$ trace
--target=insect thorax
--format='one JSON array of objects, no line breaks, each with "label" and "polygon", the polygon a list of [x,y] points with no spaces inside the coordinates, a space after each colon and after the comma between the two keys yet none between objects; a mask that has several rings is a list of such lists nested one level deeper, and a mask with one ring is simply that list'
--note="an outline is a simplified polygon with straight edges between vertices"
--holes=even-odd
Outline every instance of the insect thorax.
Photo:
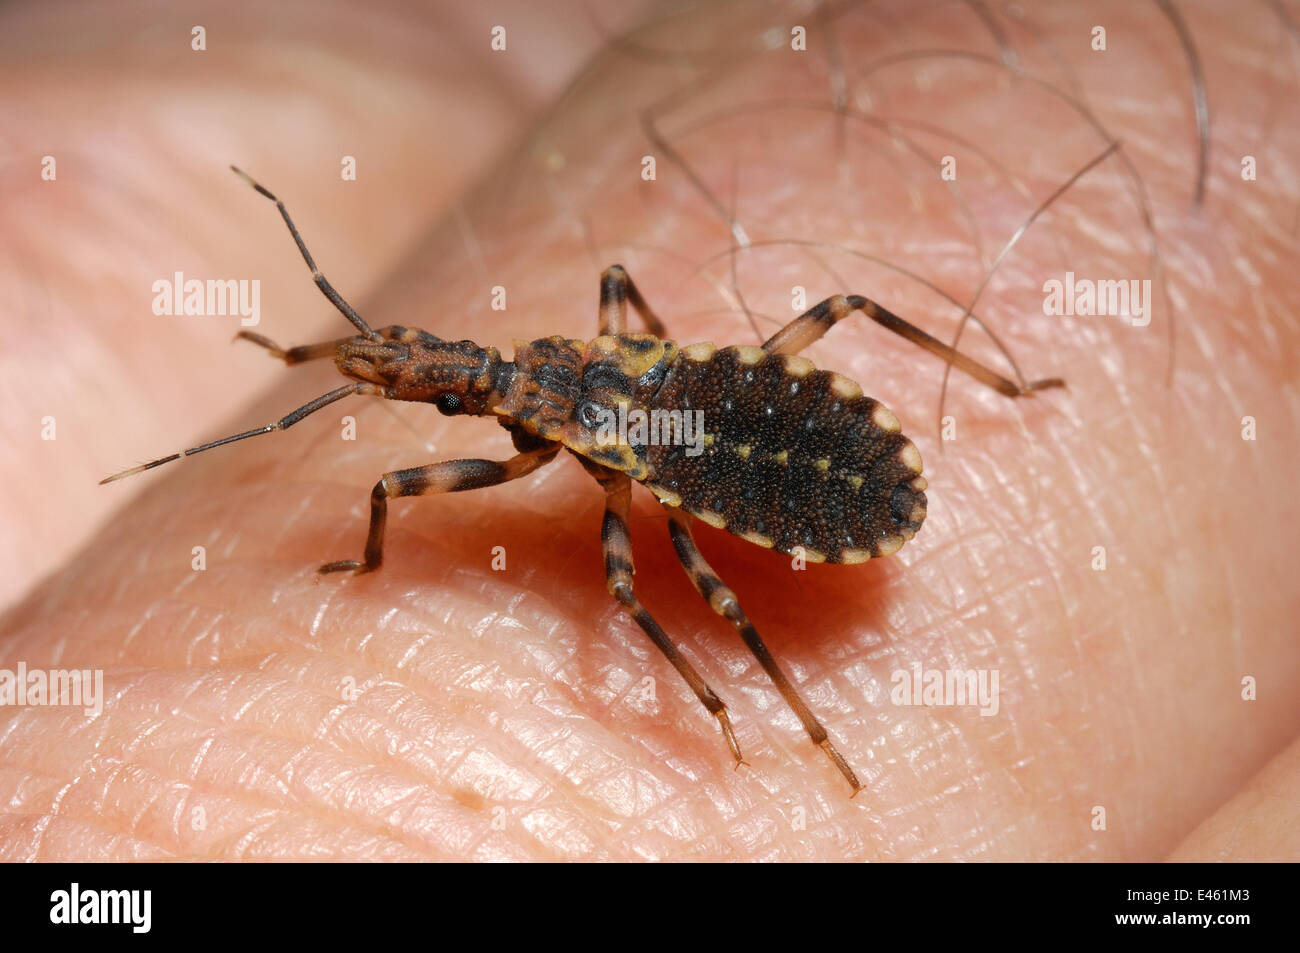
[{"label": "insect thorax", "polygon": [[633,479],[644,480],[648,474],[645,442],[622,440],[629,417],[634,423],[651,412],[654,396],[677,358],[678,345],[649,334],[605,335],[585,342],[556,336],[527,342],[515,341],[516,372],[512,383],[496,413],[512,419],[532,433],[559,442],[584,457],[609,468],[628,473]]}]

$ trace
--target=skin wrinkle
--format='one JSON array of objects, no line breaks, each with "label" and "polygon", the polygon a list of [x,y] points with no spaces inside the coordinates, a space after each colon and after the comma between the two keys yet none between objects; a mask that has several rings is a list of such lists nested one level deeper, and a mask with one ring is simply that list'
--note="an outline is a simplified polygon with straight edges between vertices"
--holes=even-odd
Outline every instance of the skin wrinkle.
[{"label": "skin wrinkle", "polygon": [[[282,733],[276,732],[281,737],[286,737],[292,739],[292,735],[285,735]],[[364,759],[358,758],[358,763],[365,763]],[[286,767],[292,768],[292,763]],[[421,780],[417,778],[416,781]]]},{"label": "skin wrinkle", "polygon": [[[346,810],[344,804],[332,803],[320,799],[304,800],[295,794],[302,791],[302,785],[290,785],[285,783],[286,792],[292,787],[292,815],[312,814],[328,819],[333,823],[343,820],[344,824],[356,830],[367,831],[378,828],[377,822],[366,820]],[[251,799],[245,791],[239,799],[255,803],[261,802],[281,813],[285,810],[277,807],[281,800],[265,792]],[[360,774],[339,767],[340,781],[344,784],[353,784]],[[255,765],[246,765],[238,780],[246,779],[248,771],[261,770]],[[310,750],[305,748],[293,758],[306,759]],[[378,780],[379,774],[373,771],[368,774]],[[292,761],[286,767],[293,769]],[[419,840],[409,836],[403,839]],[[360,818],[364,823],[355,823]]]},{"label": "skin wrinkle", "polygon": [[[388,564],[379,576],[311,584],[310,567],[326,559],[349,555],[359,544],[364,527],[363,495],[378,473],[395,462],[392,447],[410,447],[400,453],[422,457],[409,434],[358,416],[368,445],[379,449],[373,455],[301,434],[313,426],[305,422],[294,433],[265,440],[279,444],[234,453],[219,463],[214,454],[207,468],[197,471],[200,460],[174,465],[191,469],[152,482],[161,502],[148,513],[146,526],[173,528],[179,543],[170,548],[161,542],[146,549],[124,546],[96,550],[96,558],[120,560],[125,566],[172,566],[195,538],[201,540],[222,504],[215,501],[211,512],[173,509],[208,495],[238,505],[262,494],[255,484],[267,482],[268,500],[282,500],[285,511],[320,514],[315,526],[312,519],[275,522],[267,530],[251,521],[236,524],[223,538],[228,559],[248,559],[258,575],[247,580],[245,600],[251,613],[266,599],[268,587],[282,611],[297,602],[310,604],[302,629],[315,617],[323,627],[371,627],[390,608],[389,599],[417,599],[421,591],[430,605],[436,592],[477,593],[486,546],[503,541],[510,551],[511,569],[500,584],[556,595],[543,609],[554,614],[536,627],[538,643],[548,631],[569,642],[578,661],[571,679],[563,679],[568,699],[566,727],[557,733],[538,718],[526,739],[517,736],[509,715],[484,728],[473,743],[489,748],[501,765],[539,765],[538,750],[565,753],[572,725],[580,725],[600,761],[615,772],[622,768],[626,780],[655,772],[662,784],[639,802],[631,822],[621,824],[589,777],[580,784],[541,785],[534,824],[523,826],[514,804],[503,802],[510,816],[507,832],[492,832],[484,826],[487,815],[462,808],[445,818],[447,837],[433,853],[454,857],[471,845],[490,844],[486,851],[525,856],[822,856],[821,851],[847,852],[848,857],[967,857],[987,843],[985,856],[1149,856],[1152,850],[1167,849],[1190,822],[1186,808],[1170,812],[1176,820],[1151,823],[1142,816],[1155,812],[1154,793],[1109,788],[1098,796],[1093,787],[1109,785],[1107,770],[1096,757],[1102,751],[1123,771],[1126,760],[1144,752],[1140,743],[1154,727],[1138,714],[1142,703],[1124,695],[1143,682],[1157,647],[1165,644],[1155,624],[1191,601],[1160,590],[1166,605],[1153,604],[1141,591],[1125,590],[1132,617],[1126,620],[1112,604],[1126,574],[1138,572],[1149,562],[1149,554],[1177,551],[1182,540],[1222,536],[1230,522],[1206,527],[1191,515],[1200,511],[1200,499],[1178,467],[1199,462],[1202,456],[1181,448],[1163,432],[1163,408],[1153,409],[1150,389],[1142,386],[1144,372],[1122,391],[1123,414],[1145,418],[1125,430],[1099,431],[1096,411],[1114,413],[1116,394],[1105,386],[1128,368],[1155,366],[1163,359],[1160,314],[1144,337],[1109,325],[1100,334],[1091,330],[1102,318],[1055,322],[1047,334],[1043,321],[1016,320],[1023,307],[998,308],[996,326],[1028,372],[1078,369],[1068,398],[1044,397],[1013,407],[955,376],[954,411],[959,415],[960,441],[941,457],[930,434],[917,440],[947,511],[959,532],[950,534],[935,522],[897,557],[855,570],[852,580],[838,579],[826,571],[809,573],[796,589],[789,580],[788,564],[745,549],[721,534],[701,533],[701,545],[799,681],[847,753],[875,784],[864,796],[870,799],[864,811],[850,810],[836,797],[839,793],[753,663],[738,649],[730,632],[692,595],[665,545],[661,519],[646,519],[656,509],[642,499],[633,505],[645,525],[634,528],[639,571],[638,589],[646,589],[646,603],[732,705],[745,752],[757,763],[752,771],[733,776],[714,729],[655,653],[604,599],[592,553],[599,553],[592,539],[598,505],[572,462],[554,465],[543,478],[519,488],[465,495],[465,499],[416,501],[395,510]],[[987,742],[976,732],[955,731],[948,717],[955,714],[865,705],[861,690],[843,675],[846,666],[831,663],[859,657],[879,646],[897,652],[902,647],[931,664],[931,657],[960,664],[985,665],[985,637],[995,639],[999,651],[1037,660],[1041,680],[1032,689],[1062,694],[1059,699],[1036,698],[1031,692],[1009,726],[1031,730],[1020,749],[1004,762],[1022,764],[1015,779],[1015,790],[1044,798],[1045,805],[1026,806],[1023,820],[997,810],[998,781],[1007,769],[985,748],[981,759],[973,747]],[[466,214],[474,221],[491,271],[511,289],[511,312],[491,318],[483,306],[479,282],[472,275],[451,280],[432,317],[409,320],[441,330],[462,320],[439,325],[446,315],[463,315],[473,324],[468,336],[505,347],[510,337],[536,333],[592,334],[594,296],[589,254],[552,218],[546,224],[552,241],[563,248],[564,265],[543,282],[511,263],[527,252],[519,214],[504,214],[496,236],[484,232],[483,223],[499,221],[485,213],[483,196],[466,203]],[[1044,589],[1017,592],[1009,581],[1022,578],[1009,555],[1021,553],[1030,570],[1035,558],[1042,559],[1042,535],[1015,532],[1020,504],[1035,497],[1020,482],[1006,488],[1007,480],[1025,479],[1000,458],[1022,455],[1039,440],[1050,441],[1065,466],[1054,469],[1046,461],[1043,513],[1052,514],[1061,527],[1060,540],[1044,548],[1055,558],[1077,548],[1084,565],[1097,526],[1109,525],[1121,551],[1113,551],[1107,582],[1074,571],[1074,579],[1052,580],[1052,607],[1060,601],[1055,588],[1084,589],[1077,601],[1088,613],[1067,619],[1075,628],[1062,628],[1070,664],[1062,666],[1043,648],[1056,626],[1033,625]],[[836,331],[809,354],[816,361],[862,380],[867,392],[880,397],[900,414],[910,434],[924,429],[918,423],[933,398],[939,365],[878,331],[852,323]],[[743,318],[707,318],[695,329],[680,316],[700,302],[692,285],[675,289],[672,259],[645,252],[641,261],[627,261],[651,301],[670,320],[670,332],[682,340],[739,341],[746,332]],[[619,234],[632,237],[657,229],[680,246],[704,252],[687,258],[697,262],[717,248],[701,241],[721,226],[706,214],[672,208],[653,187],[640,187],[646,201],[655,204],[648,218],[631,217],[610,232],[610,222],[594,221],[600,255],[621,257]],[[1229,392],[1222,383],[1207,391],[1198,382],[1215,380],[1208,370],[1229,336],[1238,347],[1252,345],[1236,331],[1207,327],[1199,343],[1180,355],[1179,396],[1190,419],[1201,419]],[[1132,475],[1137,493],[1096,494],[1110,478],[1108,468],[1097,469],[1108,455],[1085,449],[1069,430],[1072,419],[1089,435],[1096,432],[1113,451],[1145,438],[1154,451],[1144,470],[1155,471]],[[650,718],[622,708],[606,691],[591,691],[607,684],[606,670],[619,666],[631,685],[643,673],[657,680],[660,713]],[[1088,633],[1095,646],[1092,665],[1114,666],[1094,706],[1094,718],[1081,722],[1069,710],[1078,696],[1070,687],[1095,684],[1074,670],[1090,652],[1080,649],[1080,637]],[[762,266],[746,265],[741,254],[738,278],[749,305],[772,315],[784,314],[789,300],[781,300],[791,281],[763,282]],[[432,423],[439,458],[479,452],[480,439],[489,429],[470,422]],[[1130,815],[1105,839],[1074,830],[1065,820],[1079,810],[1070,798],[1077,791],[1082,799],[1078,804],[1107,803],[1114,818]],[[169,609],[157,623],[158,638],[173,637],[183,645],[186,633],[238,626],[201,613],[185,619]],[[1224,429],[1234,432],[1242,412],[1259,414],[1259,390],[1251,387],[1250,363],[1224,369],[1240,387]],[[766,810],[770,793],[820,807],[808,832],[792,838],[788,819]],[[1072,254],[1081,274],[1143,274],[1118,255],[1099,256],[1094,264],[1085,252],[1092,244],[1086,232]],[[410,313],[413,285],[401,275],[361,312],[367,315]],[[890,281],[879,282],[876,273],[838,263],[852,284],[841,289],[836,281],[825,292],[862,290],[891,303],[901,292]],[[265,856],[268,836],[288,845],[296,826],[292,818],[265,819],[250,826],[265,833],[246,836],[239,850]],[[863,755],[876,748],[876,739],[902,736],[913,742],[907,748],[911,778],[901,782],[906,789],[900,800],[896,763]],[[442,275],[462,258],[453,251],[439,255],[440,238],[409,256],[410,267]],[[1069,747],[1066,757],[1056,756],[1032,726],[1045,701],[1059,721],[1058,739]],[[1203,253],[1208,285],[1213,285],[1216,257],[1208,235],[1193,235],[1184,246],[1164,249],[1167,257]],[[385,648],[382,658],[394,659],[419,635],[395,633],[362,635],[360,630],[353,641]],[[211,568],[202,583],[186,570],[181,577],[194,581],[173,590],[173,599],[201,598],[201,590],[236,583],[238,577],[214,575]],[[509,660],[538,683],[554,672],[552,664],[536,670],[530,652],[524,658],[511,654],[508,639],[484,649]],[[752,216],[765,189],[761,171],[743,170],[739,209]],[[318,469],[316,484],[292,486],[293,493],[276,493],[274,481],[279,473],[292,473],[299,459]],[[957,315],[935,310],[929,302],[900,311],[925,326],[942,332]],[[288,396],[304,394],[311,384],[288,371],[277,397],[258,406],[281,412]],[[695,839],[694,850],[680,840],[654,838],[650,844],[627,842],[652,829],[649,818],[662,818],[653,828],[686,832]],[[450,641],[466,635],[446,628],[452,619],[469,617],[478,607],[471,603],[460,612],[449,609],[429,619]],[[1175,230],[1174,205],[1159,188],[1152,190],[1161,211],[1162,239]],[[1172,195],[1186,192],[1186,169],[1177,155],[1169,155]],[[1060,763],[1074,760],[1090,769],[1058,791]],[[1194,611],[1178,622],[1178,630],[1189,637],[1190,662],[1198,657]],[[1153,127],[1148,145],[1134,154],[1148,161],[1169,154]],[[872,247],[872,236],[833,226],[831,239]],[[1167,509],[1153,524],[1135,504],[1158,496]],[[283,615],[288,643],[275,651],[300,651],[294,614]],[[572,758],[554,762],[546,777],[563,782],[575,766],[584,767]],[[563,551],[565,571],[538,564],[531,554]],[[338,857],[369,848],[359,842],[352,849],[343,840],[320,841]],[[1051,188],[1061,178],[1041,172],[1031,177],[1034,196]],[[1145,786],[1156,788],[1164,764],[1154,748]],[[905,244],[923,252],[926,248],[926,230],[913,224]],[[886,692],[894,658],[869,667]],[[1211,175],[1207,215],[1228,183]],[[1026,609],[1007,613],[1002,592],[1024,596]],[[1247,487],[1264,485],[1271,473],[1244,468]],[[1096,519],[1090,524],[1068,514],[1092,500]],[[704,780],[697,795],[677,765],[687,765]],[[779,225],[782,208],[768,216],[772,238],[792,233]],[[1124,525],[1141,519],[1140,547],[1136,552]],[[1124,126],[1125,149],[1130,149],[1146,125]],[[492,710],[492,678],[476,696],[485,711]],[[1259,742],[1247,741],[1253,752],[1239,766],[1248,773],[1258,763]],[[551,791],[568,790],[574,799],[567,809],[549,800]],[[429,703],[443,701],[436,683],[415,692]],[[273,258],[284,271],[305,281],[286,253]],[[554,542],[555,531],[547,517],[570,519],[561,542]],[[582,149],[566,142],[570,170],[580,169]],[[1082,356],[1090,352],[1107,373],[1089,376]],[[1223,727],[1204,733],[1207,751],[1217,752]],[[806,635],[808,606],[816,607],[818,637]],[[1148,681],[1143,695],[1160,697],[1167,691],[1161,680]],[[609,155],[639,156],[645,150],[640,140]],[[120,597],[137,602],[149,584],[147,578]],[[1128,649],[1130,662],[1111,656],[1117,635]],[[458,559],[480,567],[478,576],[451,568]],[[972,723],[979,730],[1001,736],[1007,725]],[[892,221],[887,195],[876,211],[882,221]],[[82,652],[76,640],[59,655],[78,660]],[[1199,295],[1215,291],[1198,280],[1184,286]],[[574,93],[575,107],[590,108],[590,94]],[[671,751],[679,754],[663,764],[646,754]],[[617,773],[607,778],[606,798],[615,797]],[[509,500],[531,501],[523,512],[508,510]],[[236,415],[240,422],[256,422],[262,415],[246,411]],[[581,206],[581,190],[570,190],[564,201]],[[1294,666],[1293,657],[1273,656],[1273,666]],[[337,432],[327,420],[317,433],[334,439]],[[960,275],[955,271],[947,279],[961,298]],[[691,220],[685,229],[675,231],[673,223],[680,214]],[[725,198],[728,195],[725,176],[712,183]],[[744,836],[738,817],[757,819]],[[1193,327],[1195,341],[1197,314],[1183,316],[1184,326]],[[240,650],[256,662],[257,642]],[[1284,419],[1272,422],[1273,434],[1286,433]],[[849,138],[850,154],[862,155],[861,143]],[[952,557],[972,551],[982,557],[977,562]],[[661,187],[669,184],[666,163],[660,163]],[[885,610],[865,614],[865,626],[860,621],[869,602]],[[1270,663],[1260,660],[1255,642],[1254,671]],[[925,812],[915,834],[906,825]],[[1020,838],[1007,841],[1002,831],[1021,831]],[[462,767],[472,752],[469,747],[460,748]],[[1189,14],[1192,32],[1206,27]],[[166,579],[167,568],[151,574],[156,582]],[[810,297],[825,279],[808,282]],[[846,37],[846,46],[862,45],[859,37]],[[546,851],[546,845],[567,844],[563,851]],[[770,117],[765,121],[768,132],[780,130]],[[864,726],[880,725],[894,730],[881,733]],[[1226,602],[1232,612],[1240,611],[1231,595]],[[151,536],[138,530],[120,539]],[[145,641],[146,659],[158,652]],[[875,194],[866,183],[855,183],[866,194]],[[689,201],[685,193],[674,193],[673,201]],[[337,278],[338,269],[325,264],[327,274]],[[766,293],[776,305],[761,308]],[[740,815],[722,805],[743,805]],[[605,172],[610,182],[620,181],[616,172]],[[1285,714],[1274,701],[1268,712]],[[444,260],[448,265],[431,269],[429,263]],[[1134,236],[1131,247],[1142,248],[1140,236]],[[917,270],[938,274],[942,266]],[[1153,165],[1142,169],[1154,181]],[[968,345],[983,348],[976,335]],[[734,819],[720,824],[716,818],[730,815]],[[1221,150],[1217,135],[1211,155]],[[443,791],[445,784],[429,785],[432,790]],[[689,143],[699,153],[704,142]],[[265,246],[284,252],[282,243]],[[6,622],[6,631],[23,631]],[[885,818],[902,818],[891,827]],[[209,547],[210,566],[217,548]],[[330,605],[323,617],[318,604]],[[1211,101],[1216,101],[1211,71]],[[1001,154],[1015,158],[1014,147]],[[267,228],[270,238],[285,238]],[[1072,163],[1061,161],[1067,175]],[[291,195],[291,209],[301,203]]]}]

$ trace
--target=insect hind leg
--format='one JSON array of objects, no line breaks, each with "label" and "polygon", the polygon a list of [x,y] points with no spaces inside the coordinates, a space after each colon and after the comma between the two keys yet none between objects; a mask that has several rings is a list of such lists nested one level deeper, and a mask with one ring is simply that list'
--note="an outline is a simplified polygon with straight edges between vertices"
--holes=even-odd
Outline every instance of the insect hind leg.
[{"label": "insect hind leg", "polygon": [[737,766],[746,763],[734,733],[726,706],[678,649],[636,596],[633,583],[633,555],[627,520],[630,504],[630,478],[625,474],[583,463],[606,491],[606,506],[602,526],[602,541],[608,590],[680,674],[704,706],[717,720]]},{"label": "insect hind leg", "polygon": [[679,509],[664,506],[669,515],[669,530],[674,549],[684,569],[694,585],[715,612],[730,621],[790,707],[800,720],[813,742],[818,745],[849,783],[855,796],[862,788],[852,768],[831,742],[825,729],[811,711],[767,647],[742,609],[734,593],[720,579],[705,560],[694,542],[690,527],[692,517]]},{"label": "insect hind leg", "polygon": [[857,295],[836,295],[821,302],[793,320],[764,343],[763,350],[772,354],[794,354],[821,338],[830,328],[856,311],[860,311],[874,322],[937,356],[989,387],[1007,396],[1014,397],[1024,396],[1043,389],[1066,386],[1061,378],[1048,378],[1021,384],[1014,382],[939,340],[867,298]]}]

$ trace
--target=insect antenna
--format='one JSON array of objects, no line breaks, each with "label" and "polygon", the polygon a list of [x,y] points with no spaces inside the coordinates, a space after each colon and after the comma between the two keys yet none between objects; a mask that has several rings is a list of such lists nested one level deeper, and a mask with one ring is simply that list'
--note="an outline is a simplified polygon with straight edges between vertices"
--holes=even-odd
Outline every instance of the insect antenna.
[{"label": "insect antenna", "polygon": [[275,422],[263,427],[229,436],[198,446],[184,450],[120,472],[99,481],[99,485],[110,483],[157,467],[172,461],[244,439],[286,429],[321,408],[353,394],[378,394],[382,391],[378,386],[364,382],[356,382],[339,388],[318,397]]},{"label": "insect antenna", "polygon": [[291,234],[312,274],[314,281],[325,296],[361,333],[371,340],[378,341],[383,340],[341,296],[325,278],[316,265],[282,201],[242,170],[232,164],[231,169],[257,192],[275,203]]}]

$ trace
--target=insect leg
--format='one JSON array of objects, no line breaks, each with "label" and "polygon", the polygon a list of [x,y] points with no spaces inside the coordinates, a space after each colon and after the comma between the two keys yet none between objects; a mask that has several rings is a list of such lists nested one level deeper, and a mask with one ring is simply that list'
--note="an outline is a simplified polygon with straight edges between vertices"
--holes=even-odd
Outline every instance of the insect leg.
[{"label": "insect leg", "polygon": [[665,507],[670,517],[669,529],[672,542],[680,562],[696,588],[714,610],[732,623],[788,704],[800,720],[814,743],[820,747],[850,784],[855,795],[862,787],[852,769],[830,740],[825,729],[808,707],[768,649],[742,609],[735,595],[714,572],[697,548],[690,529],[692,516],[676,508]]},{"label": "insect leg", "polygon": [[630,478],[624,473],[588,467],[606,491],[606,507],[602,527],[602,536],[607,588],[632,618],[645,632],[684,679],[707,710],[717,718],[725,739],[738,766],[745,763],[725,705],[677,648],[635,595],[633,583],[633,555],[627,520],[630,502]]},{"label": "insect leg", "polygon": [[773,354],[794,354],[820,338],[835,324],[858,310],[880,325],[939,357],[988,386],[1007,396],[1018,397],[1046,388],[1065,386],[1060,378],[1041,379],[1021,386],[946,344],[870,300],[858,295],[836,295],[821,302],[788,324],[765,342],[762,349]]},{"label": "insect leg", "polygon": [[650,333],[660,337],[665,336],[666,330],[664,324],[647,304],[622,266],[617,264],[609,267],[601,274],[600,287],[599,335],[619,334],[626,331],[626,306],[629,301],[642,319]]},{"label": "insect leg", "polygon": [[[281,347],[266,336],[246,330],[242,330],[235,335],[235,340],[247,340],[267,350],[273,357],[283,360],[288,366],[322,358],[337,358],[339,346],[347,344],[356,344],[356,336],[351,336],[305,345],[296,346],[286,349]],[[380,328],[376,333],[385,341],[396,340],[401,336],[398,332],[409,333],[409,329],[396,326]]]},{"label": "insect leg", "polygon": [[341,560],[328,563],[319,568],[320,574],[348,570],[359,574],[375,570],[381,565],[388,499],[395,498],[455,492],[493,486],[527,475],[552,460],[559,450],[559,445],[548,444],[542,448],[519,454],[504,462],[481,459],[460,459],[386,473],[375,485],[371,494],[371,516],[363,560]]},{"label": "insect leg", "polygon": [[312,274],[313,279],[326,298],[364,335],[372,340],[379,341],[380,337],[342,297],[325,278],[319,270],[281,200],[240,169],[232,165],[231,169],[257,192],[275,203]]}]

